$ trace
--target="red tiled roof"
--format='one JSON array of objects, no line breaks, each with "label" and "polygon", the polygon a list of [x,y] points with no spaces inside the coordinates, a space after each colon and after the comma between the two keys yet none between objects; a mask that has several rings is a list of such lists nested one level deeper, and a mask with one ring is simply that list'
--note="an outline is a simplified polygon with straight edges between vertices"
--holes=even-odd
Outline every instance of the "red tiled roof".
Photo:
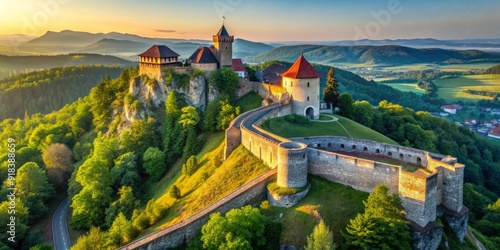
[{"label": "red tiled roof", "polygon": [[296,79],[311,78],[318,78],[322,75],[321,74],[317,72],[311,64],[305,59],[303,55],[301,55],[297,60],[290,68],[290,69],[281,75],[284,77],[292,78]]},{"label": "red tiled roof", "polygon": [[210,48],[202,46],[201,46],[189,57],[189,61],[190,59],[192,63],[218,63],[218,62],[215,56],[210,49]]},{"label": "red tiled roof", "polygon": [[456,107],[452,106],[443,106],[440,108],[445,109],[458,109]]},{"label": "red tiled roof", "polygon": [[179,54],[178,54],[166,46],[164,45],[153,45],[153,46],[143,53],[138,56],[149,57],[161,58],[168,57],[179,57]]},{"label": "red tiled roof", "polygon": [[248,76],[247,70],[245,69],[241,59],[237,58],[236,59],[232,59],[232,67],[235,72],[238,71],[243,71],[245,75],[245,77]]},{"label": "red tiled roof", "polygon": [[500,127],[498,127],[494,128],[493,130],[491,130],[489,134],[491,134],[495,136],[500,136]]}]

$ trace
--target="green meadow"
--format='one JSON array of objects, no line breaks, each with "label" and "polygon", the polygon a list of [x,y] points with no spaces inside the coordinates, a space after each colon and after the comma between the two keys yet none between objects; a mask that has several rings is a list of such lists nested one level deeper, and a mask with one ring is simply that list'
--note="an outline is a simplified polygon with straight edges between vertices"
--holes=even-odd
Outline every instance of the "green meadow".
[{"label": "green meadow", "polygon": [[476,101],[484,99],[492,99],[491,97],[469,94],[462,91],[468,89],[484,91],[496,92],[500,92],[500,75],[488,74],[483,75],[471,75],[463,76],[452,78],[436,80],[433,82],[439,87],[438,94],[439,96],[449,102],[452,102],[460,100],[467,101]]}]

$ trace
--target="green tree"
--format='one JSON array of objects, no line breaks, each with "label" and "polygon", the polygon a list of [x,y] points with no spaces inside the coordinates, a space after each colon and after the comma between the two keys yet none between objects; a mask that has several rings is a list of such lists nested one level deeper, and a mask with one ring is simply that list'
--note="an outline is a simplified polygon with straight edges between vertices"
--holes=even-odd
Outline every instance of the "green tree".
[{"label": "green tree", "polygon": [[[44,203],[44,202],[53,196],[54,192],[54,188],[48,181],[45,171],[40,168],[36,163],[28,162],[19,168],[15,184],[17,189],[16,194],[23,202],[30,212],[30,218],[35,219],[40,218],[48,209]],[[7,179],[7,184],[10,182]]]},{"label": "green tree", "polygon": [[184,134],[181,133],[182,125],[178,121],[181,115],[181,112],[178,107],[178,103],[175,91],[171,91],[168,95],[166,102],[166,106],[165,115],[162,132],[163,140],[163,145],[164,151],[166,155],[166,164],[173,164],[176,160],[182,153],[182,150],[184,146],[184,141],[185,139]]},{"label": "green tree", "polygon": [[198,164],[196,159],[194,155],[190,156],[187,161],[183,164],[182,169],[183,174],[184,174],[188,176],[192,175],[196,170]]},{"label": "green tree", "polygon": [[266,241],[264,235],[265,228],[264,218],[259,209],[250,206],[246,206],[239,209],[233,209],[226,214],[224,218],[220,213],[214,213],[210,215],[210,219],[202,228],[202,235],[203,247],[206,249],[245,249],[260,248],[266,245]]},{"label": "green tree", "polygon": [[63,187],[66,183],[70,176],[72,171],[71,167],[72,161],[72,151],[65,144],[55,143],[57,144],[52,144],[45,149],[42,154],[43,161],[46,167],[48,177],[52,183],[56,184],[57,187]]},{"label": "green tree", "polygon": [[129,218],[132,216],[133,211],[135,207],[139,206],[140,202],[137,198],[134,197],[132,188],[127,186],[122,186],[118,192],[119,199],[111,203],[111,205],[107,208],[105,212],[106,216],[105,220],[108,227],[111,227],[112,224],[117,215],[121,213],[122,214]]},{"label": "green tree", "polygon": [[219,69],[211,73],[209,81],[210,85],[214,86],[218,90],[219,94],[223,96],[227,96],[231,104],[235,101],[237,97],[236,92],[236,88],[239,83],[239,78],[237,74],[230,68],[224,67],[226,68]]},{"label": "green tree", "polygon": [[124,245],[132,241],[136,235],[138,233],[133,226],[131,221],[127,220],[124,214],[120,212],[113,222],[110,228],[107,233],[107,243],[108,247],[116,248]]},{"label": "green tree", "polygon": [[364,213],[359,214],[353,219],[349,223],[346,228],[347,233],[343,234],[347,241],[347,245],[352,248],[371,249],[377,248],[386,249],[411,249],[411,238],[409,229],[405,222],[403,214],[403,208],[399,198],[396,194],[388,195],[388,185],[377,185],[366,201],[364,201],[365,209]]},{"label": "green tree", "polygon": [[197,153],[199,145],[196,135],[196,130],[195,126],[197,125],[200,120],[199,116],[195,108],[191,106],[186,107],[182,108],[182,114],[179,120],[179,123],[182,124],[183,129],[182,130],[182,134],[184,134],[186,139],[182,154],[183,160],[187,160],[188,157]]},{"label": "green tree", "polygon": [[217,131],[218,118],[219,112],[220,114],[221,105],[220,98],[217,98],[209,102],[203,114],[203,129],[206,131],[213,132]]},{"label": "green tree", "polygon": [[92,227],[89,232],[85,235],[79,237],[76,243],[69,249],[74,250],[78,250],[99,249],[106,249],[107,245],[105,232],[103,232],[97,227]]},{"label": "green tree", "polygon": [[158,181],[161,177],[165,171],[165,153],[163,152],[159,149],[154,147],[149,147],[146,151],[143,156],[144,166],[145,171],[150,175],[153,181]]},{"label": "green tree", "polygon": [[331,250],[335,249],[335,246],[333,240],[333,234],[323,220],[320,220],[320,222],[313,230],[312,234],[307,237],[307,244],[304,248],[306,249],[304,250]]},{"label": "green tree", "polygon": [[353,119],[357,122],[365,126],[370,128],[372,127],[375,114],[375,110],[369,102],[365,101],[358,101],[353,104],[354,105],[353,114]]},{"label": "green tree", "polygon": [[157,147],[161,145],[157,139],[155,120],[150,117],[147,119],[137,120],[133,122],[131,128],[126,130],[122,132],[120,141],[122,148],[123,152],[133,152],[137,155],[143,155],[149,147]]},{"label": "green tree", "polygon": [[138,184],[141,179],[137,167],[137,158],[136,154],[132,152],[128,152],[119,156],[115,161],[114,167],[110,170],[110,174],[112,179],[113,187],[116,189],[121,186],[127,186],[134,187]]},{"label": "green tree", "polygon": [[354,104],[352,97],[348,93],[344,93],[339,96],[338,104],[339,110],[339,114],[347,118],[352,118],[353,116],[354,109],[353,102]]},{"label": "green tree", "polygon": [[173,185],[170,190],[169,192],[169,196],[172,198],[177,199],[179,199],[183,196],[181,196],[181,192],[179,188],[175,185]]},{"label": "green tree", "polygon": [[224,130],[228,128],[230,123],[239,115],[241,114],[241,111],[239,106],[235,106],[237,107],[231,105],[228,100],[222,100],[220,104],[220,110],[218,118],[218,123],[217,128],[220,130]]},{"label": "green tree", "polygon": [[338,83],[335,77],[335,71],[334,67],[331,67],[327,75],[326,86],[323,91],[324,95],[324,100],[327,105],[327,108],[331,108],[333,109],[338,106],[339,95],[338,88]]},{"label": "green tree", "polygon": [[195,107],[192,106],[188,106],[181,109],[182,113],[180,117],[179,123],[185,128],[192,127],[196,126],[200,120],[200,118],[197,112]]},{"label": "green tree", "polygon": [[96,156],[87,160],[78,168],[75,180],[80,184],[82,188],[72,199],[71,205],[72,209],[72,225],[77,228],[89,228],[92,226],[102,225],[105,217],[105,210],[109,205],[111,201],[112,188],[111,187],[112,183],[107,162]]},{"label": "green tree", "polygon": [[[28,227],[28,215],[29,211],[20,198],[15,198],[16,207],[15,208],[15,236],[16,244],[25,237]],[[11,217],[13,214],[8,212],[13,209],[8,207],[11,205],[9,200],[0,203],[0,222],[4,230],[0,230],[0,247],[4,246],[8,246],[12,247],[11,243],[8,239],[12,235],[7,231],[10,231],[10,225],[8,228],[7,226],[11,221]],[[7,249],[12,249],[8,247]]]}]

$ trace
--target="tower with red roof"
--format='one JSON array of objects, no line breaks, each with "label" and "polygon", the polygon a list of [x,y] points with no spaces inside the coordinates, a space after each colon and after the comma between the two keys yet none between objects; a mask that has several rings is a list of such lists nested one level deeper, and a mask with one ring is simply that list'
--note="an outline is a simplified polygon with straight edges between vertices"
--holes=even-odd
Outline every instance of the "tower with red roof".
[{"label": "tower with red roof", "polygon": [[313,66],[307,61],[302,54],[291,67],[285,72],[281,74],[282,78],[282,86],[285,91],[289,93],[293,99],[293,102],[292,106],[293,112],[299,115],[303,115],[312,119],[318,119],[320,110],[319,106],[320,100],[320,80],[321,74],[315,70]]}]

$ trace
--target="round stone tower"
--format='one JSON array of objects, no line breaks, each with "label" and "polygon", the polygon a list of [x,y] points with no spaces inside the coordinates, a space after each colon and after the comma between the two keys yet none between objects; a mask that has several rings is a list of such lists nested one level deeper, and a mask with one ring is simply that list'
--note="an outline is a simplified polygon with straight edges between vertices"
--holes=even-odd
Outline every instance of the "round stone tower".
[{"label": "round stone tower", "polygon": [[279,144],[278,151],[278,163],[277,182],[278,186],[289,188],[297,188],[304,187],[307,183],[307,165],[308,161],[307,152],[307,145],[303,143],[293,142],[284,142]]},{"label": "round stone tower", "polygon": [[317,72],[311,64],[301,55],[297,60],[285,73],[281,74],[282,78],[282,86],[293,98],[292,109],[294,114],[302,115],[312,119],[319,119],[320,89],[320,78],[321,74]]}]

